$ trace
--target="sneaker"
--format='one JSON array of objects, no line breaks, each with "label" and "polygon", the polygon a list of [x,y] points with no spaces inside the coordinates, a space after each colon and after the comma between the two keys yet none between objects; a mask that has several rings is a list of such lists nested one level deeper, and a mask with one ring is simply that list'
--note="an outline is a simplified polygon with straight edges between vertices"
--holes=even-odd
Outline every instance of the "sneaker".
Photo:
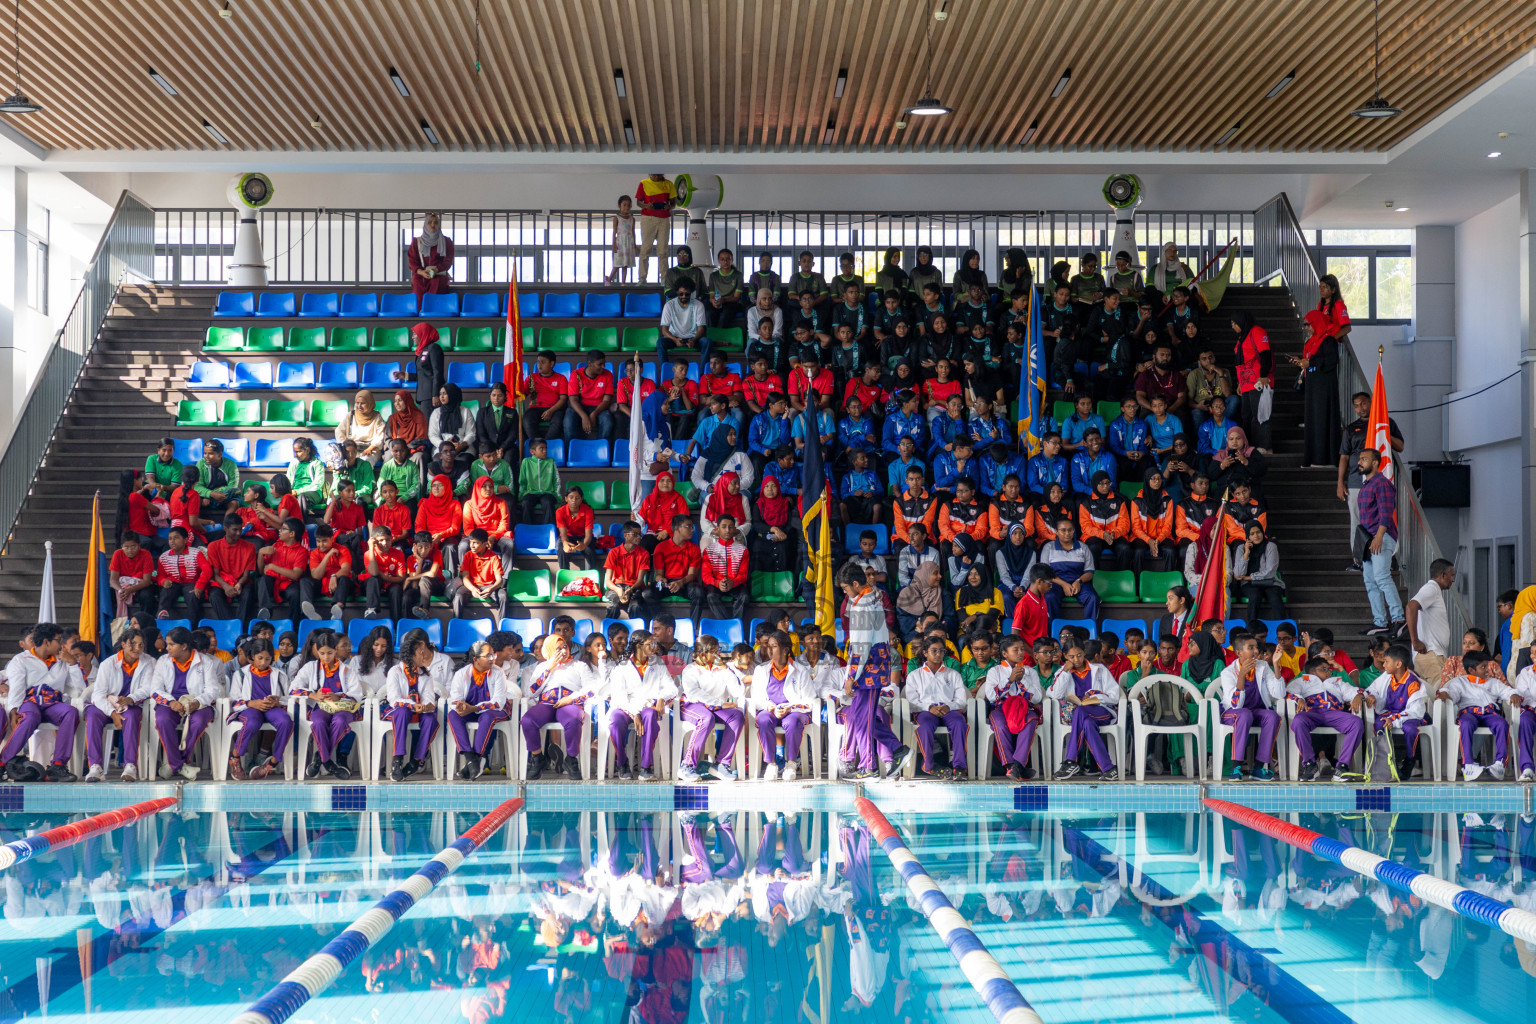
[{"label": "sneaker", "polygon": [[317,749],[311,755],[305,769],[304,775],[306,779],[313,779],[319,776],[321,769],[321,760]]},{"label": "sneaker", "polygon": [[407,779],[420,772],[425,765],[424,761],[413,757],[407,760],[404,766],[403,773],[405,778]]},{"label": "sneaker", "polygon": [[1350,572],[1361,573],[1363,569],[1362,563],[1355,561],[1350,561],[1345,567],[1345,571]]},{"label": "sneaker", "polygon": [[908,765],[913,755],[912,749],[906,745],[902,745],[897,747],[893,753],[892,759],[895,765],[895,770],[892,774],[903,773]]},{"label": "sneaker", "polygon": [[1054,778],[1058,780],[1068,780],[1082,773],[1082,765],[1077,761],[1068,761],[1063,763],[1059,770],[1056,772]]},{"label": "sneaker", "polygon": [[473,754],[471,762],[471,772],[470,779],[473,780],[477,779],[484,775],[486,770],[486,759],[483,755],[477,754]]},{"label": "sneaker", "polygon": [[1029,781],[1035,778],[1036,774],[1034,769],[1028,765],[1020,766],[1020,777],[1022,781]]},{"label": "sneaker", "polygon": [[1401,758],[1393,758],[1390,763],[1393,781],[1408,781],[1411,777],[1413,766],[1413,762],[1410,758],[1405,757]]},{"label": "sneaker", "polygon": [[1099,773],[1098,776],[1099,781],[1109,782],[1118,781],[1120,777],[1120,774],[1117,766],[1112,766],[1106,770]]},{"label": "sneaker", "polygon": [[782,774],[783,781],[793,781],[798,778],[797,762],[791,761],[785,764]]},{"label": "sneaker", "polygon": [[896,776],[897,771],[897,766],[895,760],[886,760],[881,763],[881,771],[874,777],[884,777],[888,778]]},{"label": "sneaker", "polygon": [[1318,764],[1315,760],[1306,760],[1301,766],[1299,770],[1299,781],[1304,782],[1312,781],[1317,777],[1319,769]]},{"label": "sneaker", "polygon": [[700,776],[693,766],[683,765],[680,769],[677,779],[680,784],[693,784],[700,782]]},{"label": "sneaker", "polygon": [[761,781],[776,781],[779,776],[779,771],[776,764],[770,762],[764,766],[761,777]]},{"label": "sneaker", "polygon": [[634,774],[627,765],[620,768],[617,774],[617,778],[621,780],[628,781],[633,780]]},{"label": "sneaker", "polygon": [[305,618],[312,621],[319,621],[323,618],[318,612],[313,603],[308,601],[303,601],[300,605],[300,609]]},{"label": "sneaker", "polygon": [[1347,784],[1357,784],[1369,781],[1368,777],[1365,773],[1352,771],[1343,769],[1336,769],[1332,781],[1336,783]]},{"label": "sneaker", "polygon": [[1014,763],[1009,763],[1005,771],[1006,778],[1016,781],[1022,781],[1022,774],[1020,766]]},{"label": "sneaker", "polygon": [[158,777],[163,780],[169,780],[175,777],[176,772],[169,766],[168,762],[162,762],[158,769]]},{"label": "sneaker", "polygon": [[88,783],[97,782],[101,782],[105,780],[105,771],[101,764],[91,764],[83,780]]},{"label": "sneaker", "polygon": [[272,617],[272,613],[270,608],[262,607],[257,610],[257,618],[265,620],[270,620]]},{"label": "sneaker", "polygon": [[78,777],[68,769],[66,765],[54,763],[49,763],[44,770],[44,777],[51,782],[72,782],[77,781]]},{"label": "sneaker", "polygon": [[253,780],[259,780],[264,779],[280,767],[279,763],[274,759],[269,757],[263,762],[253,767],[248,773],[248,777]]},{"label": "sneaker", "polygon": [[1536,782],[1536,771],[1528,767],[1519,774],[1518,781],[1523,782]]},{"label": "sneaker", "polygon": [[330,618],[335,621],[341,621],[344,617],[344,606],[339,602],[334,602],[330,612]]},{"label": "sneaker", "polygon": [[405,780],[404,767],[406,759],[404,755],[394,755],[391,760],[390,779],[395,782],[401,782]]},{"label": "sneaker", "polygon": [[1263,781],[1273,781],[1277,779],[1276,773],[1271,769],[1269,765],[1265,764],[1258,767],[1254,773],[1254,778]]},{"label": "sneaker", "polygon": [[1148,758],[1146,766],[1146,770],[1148,774],[1160,776],[1166,773],[1166,767],[1162,760],[1157,758]]},{"label": "sneaker", "polygon": [[1366,629],[1361,630],[1359,635],[1367,637],[1388,636],[1392,631],[1392,627],[1388,625],[1373,626]]},{"label": "sneaker", "polygon": [[857,768],[845,776],[850,779],[856,781],[863,781],[869,779],[875,779],[879,777],[878,773],[872,769]]},{"label": "sneaker", "polygon": [[246,780],[247,774],[244,768],[242,760],[237,754],[229,758],[227,772],[230,777],[240,781]]},{"label": "sneaker", "polygon": [[565,767],[567,777],[573,781],[580,781],[582,778],[579,759],[574,757],[567,757]]},{"label": "sneaker", "polygon": [[840,762],[839,767],[839,777],[851,778],[859,769],[857,765],[853,762]]},{"label": "sneaker", "polygon": [[190,764],[186,764],[180,770],[178,774],[185,780],[189,782],[195,781],[198,777],[199,771],[196,767]]},{"label": "sneaker", "polygon": [[138,782],[138,773],[136,765],[129,764],[124,767],[120,776],[120,781],[125,782]]},{"label": "sneaker", "polygon": [[410,613],[412,617],[421,620],[425,620],[433,617],[429,611],[422,607],[415,607]]},{"label": "sneaker", "polygon": [[543,768],[543,760],[542,753],[538,752],[530,752],[527,757],[526,778],[529,780],[537,780],[541,777]]},{"label": "sneaker", "polygon": [[558,774],[564,770],[565,766],[565,756],[562,750],[557,747],[546,751],[544,756],[547,766],[553,772]]},{"label": "sneaker", "polygon": [[1480,764],[1475,763],[1465,764],[1463,771],[1463,779],[1468,782],[1475,781],[1481,777],[1484,769]]},{"label": "sneaker", "polygon": [[930,772],[920,767],[914,773],[914,780],[934,780],[943,778],[942,772]]},{"label": "sneaker", "polygon": [[1505,778],[1506,769],[1503,760],[1495,760],[1489,767],[1489,771],[1495,781],[1501,781]]},{"label": "sneaker", "polygon": [[341,760],[332,760],[330,767],[330,774],[339,781],[347,781],[350,777],[350,770]]},{"label": "sneaker", "polygon": [[720,762],[713,765],[712,770],[712,774],[721,781],[734,782],[739,780],[739,775],[733,764],[726,762]]},{"label": "sneaker", "polygon": [[1405,620],[1391,622],[1389,626],[1392,637],[1396,639],[1402,639],[1407,637],[1407,625]]},{"label": "sneaker", "polygon": [[374,619],[379,617],[380,613],[379,609],[375,608],[370,608],[365,610],[362,618],[369,619]]},{"label": "sneaker", "polygon": [[461,763],[459,768],[456,773],[456,777],[462,780],[468,780],[472,778],[472,760],[474,755],[470,753],[465,753],[461,755]]},{"label": "sneaker", "polygon": [[638,781],[643,782],[652,782],[656,780],[656,776],[652,770],[648,769],[641,769],[637,777]]}]

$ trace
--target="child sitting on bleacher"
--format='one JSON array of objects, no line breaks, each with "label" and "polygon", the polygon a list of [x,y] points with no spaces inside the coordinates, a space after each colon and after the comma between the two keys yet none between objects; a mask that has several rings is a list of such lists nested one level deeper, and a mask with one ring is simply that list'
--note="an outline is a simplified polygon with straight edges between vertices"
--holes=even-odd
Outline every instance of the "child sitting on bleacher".
[{"label": "child sitting on bleacher", "polygon": [[392,483],[395,487],[400,502],[409,503],[414,501],[420,496],[422,480],[422,469],[420,464],[413,459],[409,444],[401,439],[390,441],[388,455],[379,470],[374,491],[374,500],[376,505],[382,500],[384,483]]},{"label": "child sitting on bleacher", "polygon": [[526,524],[545,525],[553,523],[561,485],[558,466],[548,455],[548,446],[545,439],[536,436],[530,443],[528,456],[520,462],[518,478],[518,493],[521,499],[521,522]]}]

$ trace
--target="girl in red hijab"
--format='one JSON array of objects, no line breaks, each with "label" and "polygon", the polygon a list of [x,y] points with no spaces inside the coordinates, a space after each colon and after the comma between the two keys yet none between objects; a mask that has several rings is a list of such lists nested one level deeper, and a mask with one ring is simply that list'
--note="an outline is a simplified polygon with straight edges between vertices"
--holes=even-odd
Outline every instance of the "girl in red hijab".
[{"label": "girl in red hijab", "polygon": [[640,543],[652,552],[656,544],[671,537],[671,522],[676,515],[689,515],[686,499],[676,489],[675,475],[669,471],[657,473],[655,485],[642,501],[635,511],[644,524],[647,533]]},{"label": "girl in red hijab", "polygon": [[411,330],[414,342],[415,353],[416,403],[424,412],[429,411],[435,406],[440,389],[446,381],[444,352],[436,329],[428,323],[420,322],[413,326]]},{"label": "girl in red hijab", "polygon": [[795,565],[796,546],[796,533],[790,524],[794,513],[790,500],[781,493],[778,477],[765,477],[757,504],[757,515],[751,524],[747,539],[754,571],[775,572],[788,571]]},{"label": "girl in red hijab", "polygon": [[494,491],[494,484],[490,477],[482,476],[475,481],[470,498],[463,504],[462,517],[463,538],[458,542],[458,553],[461,560],[469,548],[469,534],[475,529],[484,529],[490,537],[492,549],[497,551],[502,560],[504,569],[511,567],[515,552],[515,545],[512,537],[507,505]]},{"label": "girl in red hijab", "polygon": [[447,476],[438,475],[432,478],[429,495],[422,499],[418,507],[415,525],[418,532],[424,531],[430,534],[434,545],[447,557],[456,547],[451,545],[460,537],[463,523],[463,510],[459,502],[453,498],[451,481]]},{"label": "girl in red hijab", "polygon": [[738,532],[746,534],[752,522],[741,495],[739,474],[729,470],[720,475],[711,491],[701,519],[702,529],[705,537],[711,536],[716,522],[723,515],[731,515],[735,520]]},{"label": "girl in red hijab", "polygon": [[418,409],[410,393],[402,389],[394,393],[393,410],[386,423],[386,431],[390,440],[403,440],[413,453],[427,451],[430,447],[428,432],[428,422],[425,415]]}]

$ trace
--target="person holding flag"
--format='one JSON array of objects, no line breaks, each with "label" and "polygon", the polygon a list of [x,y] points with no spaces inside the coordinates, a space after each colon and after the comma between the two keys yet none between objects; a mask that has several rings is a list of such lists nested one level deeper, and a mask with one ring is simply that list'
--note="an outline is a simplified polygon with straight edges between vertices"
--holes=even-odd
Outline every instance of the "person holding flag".
[{"label": "person holding flag", "polygon": [[1355,547],[1361,559],[1363,580],[1371,607],[1373,625],[1361,634],[1368,636],[1395,636],[1406,628],[1406,613],[1391,574],[1391,565],[1398,543],[1398,529],[1396,513],[1396,488],[1390,476],[1391,460],[1384,462],[1377,447],[1368,446],[1359,452],[1358,465],[1363,481],[1358,500],[1359,524],[1356,531]]}]

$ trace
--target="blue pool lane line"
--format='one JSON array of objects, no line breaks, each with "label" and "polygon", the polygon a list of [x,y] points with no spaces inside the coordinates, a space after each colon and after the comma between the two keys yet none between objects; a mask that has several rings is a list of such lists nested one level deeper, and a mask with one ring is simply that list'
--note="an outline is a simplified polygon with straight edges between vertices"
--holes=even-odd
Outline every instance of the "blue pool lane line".
[{"label": "blue pool lane line", "polygon": [[1232,820],[1404,892],[1483,924],[1496,928],[1529,944],[1536,945],[1536,915],[1427,873],[1255,810],[1225,801],[1208,798],[1203,803],[1212,810]]},{"label": "blue pool lane line", "polygon": [[890,858],[916,898],[929,922],[940,935],[964,974],[983,999],[999,1024],[1043,1024],[1042,1020],[1025,999],[1003,969],[911,852],[884,814],[870,800],[861,797],[855,801],[858,811],[871,833]]},{"label": "blue pool lane line", "polygon": [[441,851],[356,921],[233,1020],[230,1024],[279,1024],[287,1020],[311,998],[329,987],[344,970],[391,929],[396,922],[512,817],[523,805],[523,799],[515,798],[506,801],[465,832],[463,836]]}]

